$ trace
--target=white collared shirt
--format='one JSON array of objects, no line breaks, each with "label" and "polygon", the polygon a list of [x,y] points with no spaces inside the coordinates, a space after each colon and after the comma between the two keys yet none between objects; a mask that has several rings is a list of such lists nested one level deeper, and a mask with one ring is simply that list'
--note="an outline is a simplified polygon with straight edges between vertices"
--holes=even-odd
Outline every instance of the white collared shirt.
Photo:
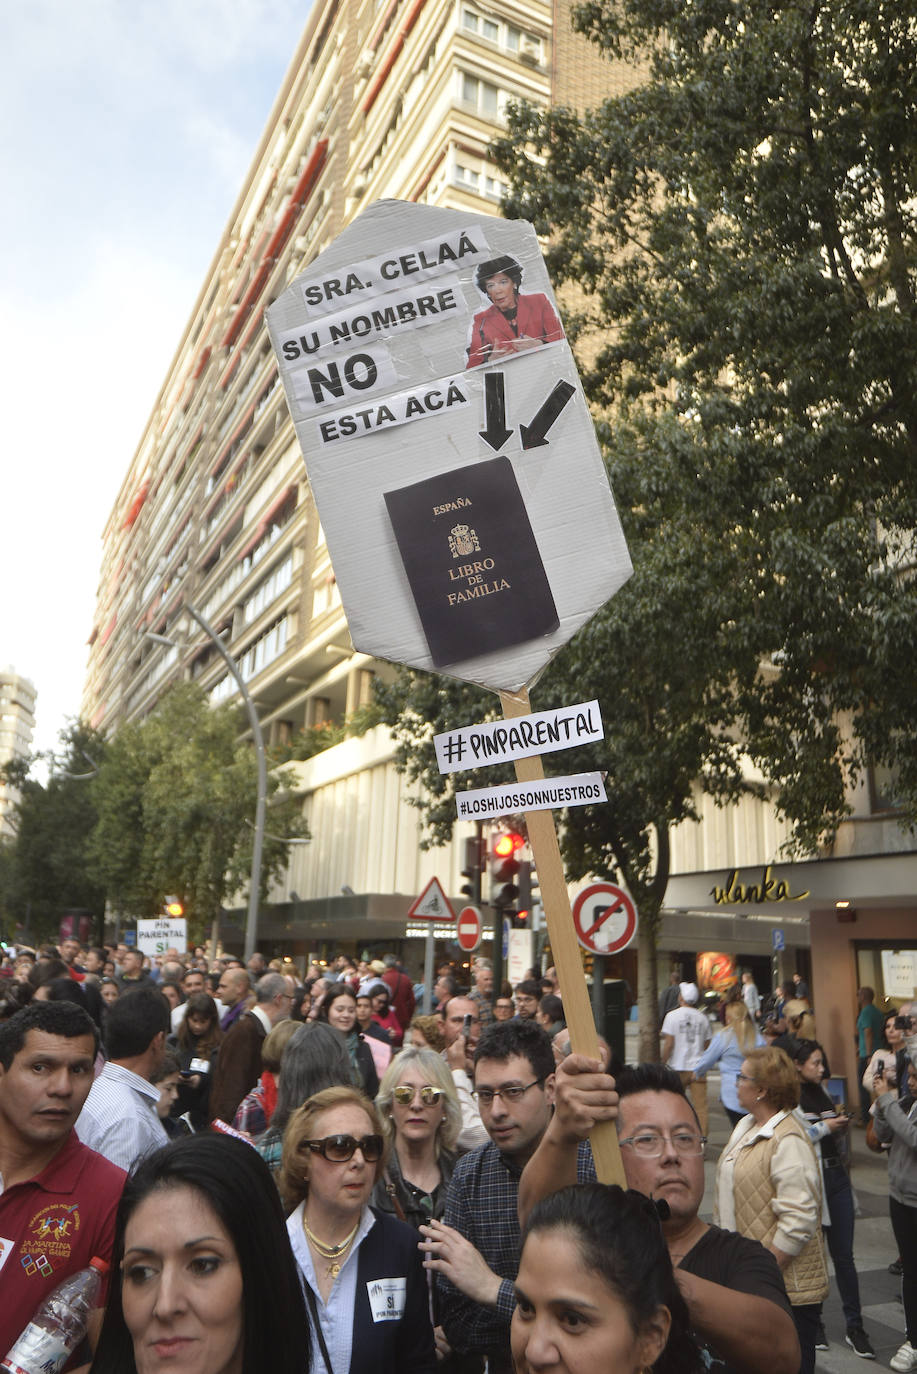
[{"label": "white collared shirt", "polygon": [[160,1095],[159,1089],[145,1079],[118,1063],[108,1062],[95,1080],[76,1123],[77,1135],[82,1142],[128,1172],[136,1162],[168,1142],[168,1136],[156,1110]]}]

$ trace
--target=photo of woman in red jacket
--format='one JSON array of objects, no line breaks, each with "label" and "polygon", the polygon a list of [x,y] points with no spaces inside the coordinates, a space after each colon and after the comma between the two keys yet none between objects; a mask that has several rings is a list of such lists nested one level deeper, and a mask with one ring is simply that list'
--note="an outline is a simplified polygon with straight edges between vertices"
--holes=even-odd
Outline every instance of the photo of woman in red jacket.
[{"label": "photo of woman in red jacket", "polygon": [[475,315],[472,324],[466,369],[471,368],[563,339],[563,328],[547,297],[541,293],[520,294],[523,269],[513,257],[506,255],[479,264],[475,271],[475,285],[491,302],[489,307]]}]

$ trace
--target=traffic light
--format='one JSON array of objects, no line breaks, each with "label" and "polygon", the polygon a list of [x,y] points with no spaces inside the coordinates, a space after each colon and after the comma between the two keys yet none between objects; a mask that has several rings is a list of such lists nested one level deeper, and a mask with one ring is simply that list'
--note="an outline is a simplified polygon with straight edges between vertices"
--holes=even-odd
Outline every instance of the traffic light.
[{"label": "traffic light", "polygon": [[482,898],[481,884],[483,863],[483,839],[479,834],[465,839],[465,865],[462,871],[462,876],[467,880],[460,889],[461,893],[468,898],[471,904],[479,905]]},{"label": "traffic light", "polygon": [[519,887],[515,881],[521,866],[516,854],[525,844],[525,838],[517,832],[505,832],[495,838],[493,845],[493,855],[491,869],[491,904],[499,910],[504,910],[513,906],[519,894]]},{"label": "traffic light", "polygon": [[519,864],[518,883],[518,908],[516,914],[516,920],[519,925],[525,925],[532,912],[532,887],[533,867],[531,862],[523,861]]},{"label": "traffic light", "polygon": [[172,896],[167,896],[164,902],[164,914],[169,917],[174,918],[180,918],[184,916],[185,912],[183,903],[178,897]]}]

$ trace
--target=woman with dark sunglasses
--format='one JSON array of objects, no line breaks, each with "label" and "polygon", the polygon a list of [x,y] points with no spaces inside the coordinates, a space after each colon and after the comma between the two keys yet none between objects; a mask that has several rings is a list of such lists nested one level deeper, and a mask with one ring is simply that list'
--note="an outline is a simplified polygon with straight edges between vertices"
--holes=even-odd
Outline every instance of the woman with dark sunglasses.
[{"label": "woman with dark sunglasses", "polygon": [[286,1224],[305,1292],[313,1340],[310,1374],[434,1374],[436,1362],[426,1280],[413,1229],[399,1219],[369,1207],[370,1196],[386,1165],[387,1145],[375,1106],[353,1087],[332,1087],[314,1095],[291,1116],[285,1132],[279,1183],[282,1199],[292,1209]]},{"label": "woman with dark sunglasses", "polygon": [[[450,1070],[440,1055],[425,1047],[408,1047],[395,1057],[384,1074],[376,1101],[390,1153],[384,1173],[375,1187],[372,1204],[381,1212],[395,1214],[416,1229],[444,1216],[446,1195],[455,1163],[455,1145],[462,1126],[461,1108]],[[441,1361],[451,1353],[436,1315],[436,1288],[430,1285],[436,1344]],[[447,1374],[453,1366],[440,1364],[440,1374]]]},{"label": "woman with dark sunglasses", "polygon": [[451,1073],[441,1057],[428,1048],[408,1047],[395,1057],[384,1074],[376,1100],[390,1152],[386,1169],[375,1190],[372,1205],[397,1215],[416,1228],[442,1216],[455,1159],[455,1144],[461,1128],[461,1110]]}]

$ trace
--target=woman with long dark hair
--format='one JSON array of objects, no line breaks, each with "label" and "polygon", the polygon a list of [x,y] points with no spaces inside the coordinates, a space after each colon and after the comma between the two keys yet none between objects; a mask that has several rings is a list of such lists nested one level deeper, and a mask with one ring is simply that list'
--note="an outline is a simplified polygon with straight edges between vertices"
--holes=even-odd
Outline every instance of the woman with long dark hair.
[{"label": "woman with long dark hair", "polygon": [[655,1204],[642,1194],[596,1183],[566,1187],[538,1203],[527,1220],[516,1284],[516,1307],[512,1318],[511,1343],[516,1374],[532,1374],[550,1367],[554,1374],[582,1374],[613,1370],[615,1374],[638,1374],[651,1369],[657,1374],[698,1374],[702,1367],[700,1352],[690,1332],[687,1307],[679,1291]]},{"label": "woman with long dark hair", "polygon": [[250,1145],[226,1136],[200,1134],[175,1141],[144,1160],[127,1180],[118,1212],[109,1298],[91,1374],[176,1374],[193,1368],[196,1374],[259,1374],[269,1366],[273,1374],[304,1374],[310,1363],[310,1336],[303,1295],[276,1191],[267,1168]]},{"label": "woman with long dark hair", "polygon": [[887,1079],[888,1067],[876,1072],[874,1082],[876,1097],[875,1128],[879,1140],[889,1145],[889,1213],[902,1264],[902,1297],[906,1329],[906,1340],[890,1361],[890,1368],[902,1374],[917,1370],[917,1062],[917,1047],[912,1039],[908,1044],[906,1080],[891,1089]]},{"label": "woman with long dark hair", "polygon": [[353,1081],[372,1101],[378,1092],[379,1082],[373,1057],[356,1025],[356,995],[350,985],[337,983],[332,985],[322,1002],[319,1013],[319,1019],[327,1024],[341,1036],[346,1046],[351,1064]]},{"label": "woman with long dark hair", "polygon": [[213,1071],[222,1036],[215,1000],[208,993],[193,993],[187,1000],[185,1014],[176,1033],[168,1038],[168,1044],[178,1058],[182,1073],[175,1115],[188,1115],[194,1130],[205,1130],[209,1121],[208,1110]]},{"label": "woman with long dark hair", "polygon": [[[857,1275],[853,1252],[855,1201],[845,1159],[846,1134],[849,1128],[849,1118],[839,1115],[822,1082],[826,1072],[825,1056],[821,1045],[812,1040],[798,1041],[792,1056],[800,1082],[800,1109],[807,1121],[809,1136],[820,1159],[824,1199],[830,1224],[822,1228],[833,1263],[847,1329],[846,1342],[861,1358],[876,1358],[864,1329]],[[827,1343],[822,1323],[815,1348],[823,1348]]]}]

